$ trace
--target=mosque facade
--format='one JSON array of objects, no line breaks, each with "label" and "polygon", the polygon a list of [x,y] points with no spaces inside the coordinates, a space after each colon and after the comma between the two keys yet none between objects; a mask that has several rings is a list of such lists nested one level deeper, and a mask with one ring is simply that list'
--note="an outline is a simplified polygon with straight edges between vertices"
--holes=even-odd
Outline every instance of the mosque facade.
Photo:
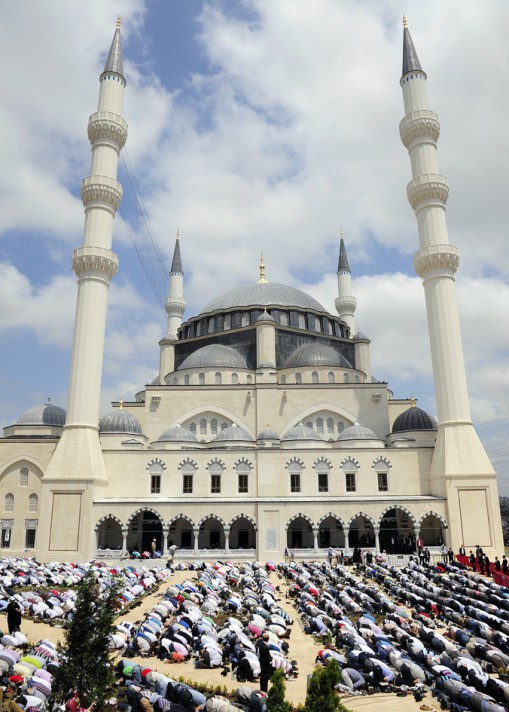
[{"label": "mosque facade", "polygon": [[404,27],[402,90],[406,112],[399,129],[411,160],[412,178],[406,192],[416,215],[420,245],[413,261],[425,292],[437,405],[437,421],[409,399],[396,399],[387,384],[372,377],[369,339],[355,328],[355,300],[344,239],[339,244],[337,314],[330,314],[319,302],[296,288],[267,281],[262,259],[258,281],[218,295],[199,314],[185,319],[184,267],[177,236],[166,303],[167,332],[160,342],[159,375],[128,402],[113,403],[113,411],[98,422],[108,289],[119,262],[112,249],[113,221],[123,193],[117,178],[118,157],[129,132],[121,111],[125,86],[120,31],[117,27],[100,82],[99,109],[89,118],[88,133],[92,148],[92,169],[80,188],[85,211],[84,243],[72,253],[78,288],[67,410],[49,403],[31,408],[5,430],[0,443],[1,555],[32,555],[42,560],[80,560],[151,549],[152,541],[163,556],[171,545],[178,547],[177,556],[193,559],[211,557],[281,559],[286,547],[302,557],[322,554],[329,548],[374,547],[396,553],[411,552],[419,535],[427,546],[481,546],[490,553],[503,551],[496,476],[471,422],[455,292],[455,273],[459,264],[459,250],[448,242],[445,214],[448,185],[437,164],[438,117],[428,106],[426,80],[408,30]]}]

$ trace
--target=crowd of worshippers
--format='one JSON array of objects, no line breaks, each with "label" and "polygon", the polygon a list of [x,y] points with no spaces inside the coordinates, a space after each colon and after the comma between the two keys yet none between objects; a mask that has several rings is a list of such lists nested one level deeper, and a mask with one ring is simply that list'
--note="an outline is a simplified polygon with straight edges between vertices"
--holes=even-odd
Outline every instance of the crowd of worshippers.
[{"label": "crowd of worshippers", "polygon": [[[161,599],[145,616],[143,620],[135,623],[121,622],[111,637],[111,647],[125,656],[127,661],[133,656],[156,656],[162,661],[179,663],[192,659],[196,668],[221,668],[224,676],[233,671],[239,682],[260,680],[260,688],[266,692],[269,678],[276,669],[282,669],[287,678],[295,678],[298,674],[296,662],[288,659],[288,641],[293,621],[276,600],[281,594],[268,579],[268,571],[275,568],[274,564],[243,563],[238,565],[226,564],[204,564],[195,581],[188,580],[169,586]],[[128,673],[138,676],[138,668],[127,663]],[[224,622],[220,627],[214,622],[219,613]]]},{"label": "crowd of worshippers", "polygon": [[340,690],[352,694],[367,694],[375,692],[391,692],[401,696],[412,694],[420,702],[428,689],[439,700],[442,709],[499,712],[509,709],[509,684],[493,673],[509,668],[509,590],[470,571],[466,572],[448,563],[422,567],[411,557],[411,567],[399,569],[378,564],[358,565],[352,570],[331,567],[328,563],[292,563],[281,567],[290,584],[289,591],[307,632],[327,642],[317,656],[317,662],[325,664],[332,659],[337,660],[341,669]]},{"label": "crowd of worshippers", "polygon": [[[126,566],[111,566],[98,562],[91,562],[83,564],[53,562],[46,564],[42,564],[32,559],[13,558],[0,559],[0,611],[8,611],[8,607],[15,601],[22,616],[57,623],[72,619],[77,597],[75,587],[89,571],[94,572],[99,592],[107,590],[114,576],[119,583],[120,587],[117,603],[119,610],[133,604],[159,583],[172,577],[172,571],[162,567],[149,568]],[[121,581],[117,575],[121,573]]]}]

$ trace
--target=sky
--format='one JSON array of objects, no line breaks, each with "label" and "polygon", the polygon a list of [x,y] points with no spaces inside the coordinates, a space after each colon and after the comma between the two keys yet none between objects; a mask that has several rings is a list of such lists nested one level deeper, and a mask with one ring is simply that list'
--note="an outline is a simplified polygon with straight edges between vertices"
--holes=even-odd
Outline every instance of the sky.
[{"label": "sky", "polygon": [[49,399],[65,409],[77,281],[71,269],[71,251],[82,244],[83,209],[79,195],[80,182],[90,171],[90,147],[86,133],[87,117],[96,110],[100,75],[120,14],[127,85],[124,112],[130,131],[118,172],[125,196],[114,226],[113,249],[120,255],[120,268],[110,287],[101,415],[111,412],[111,400],[128,400],[158,373],[159,340],[166,332],[165,317],[152,292],[166,288],[161,265],[142,266],[131,239],[143,253],[149,227],[168,270],[178,229],[185,274],[186,319],[196,314],[219,292],[257,280],[260,252],[264,255],[267,279],[301,288],[334,313],[339,235],[343,229],[357,301],[356,324],[371,340],[372,369],[377,379],[389,382],[395,397],[416,397],[422,408],[436,414],[423,289],[411,259],[418,246],[416,221],[405,194],[411,175],[408,155],[400,140],[398,126],[404,114],[400,85],[403,11],[428,82],[430,105],[440,116],[439,165],[450,186],[447,216],[450,242],[461,250],[457,289],[472,416],[500,474],[503,493],[509,493],[509,261],[507,217],[509,134],[508,46],[509,4],[496,0],[405,0],[89,0],[85,3],[66,0],[18,0],[4,5],[0,22],[0,156],[0,428],[14,423],[25,409]]}]

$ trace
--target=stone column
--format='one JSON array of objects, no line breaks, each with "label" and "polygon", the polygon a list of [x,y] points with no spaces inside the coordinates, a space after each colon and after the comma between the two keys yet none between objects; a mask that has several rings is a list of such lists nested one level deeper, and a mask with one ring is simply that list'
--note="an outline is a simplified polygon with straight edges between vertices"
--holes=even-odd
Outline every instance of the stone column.
[{"label": "stone column", "polygon": [[163,526],[162,531],[162,532],[161,555],[164,556],[166,552],[169,532],[169,526]]},{"label": "stone column", "polygon": [[225,553],[230,553],[230,547],[229,542],[230,530],[229,528],[225,528],[224,532],[225,540]]},{"label": "stone column", "polygon": [[318,537],[319,529],[315,528],[312,529],[313,537],[313,550],[315,554],[318,552]]},{"label": "stone column", "polygon": [[348,539],[349,535],[349,527],[346,527],[346,525],[343,529],[344,533],[345,541],[344,549],[349,549],[349,543]]},{"label": "stone column", "polygon": [[96,538],[96,553],[99,549],[100,541],[100,530],[99,528],[95,530]]},{"label": "stone column", "polygon": [[128,528],[123,528],[121,529],[122,535],[122,556],[126,555],[127,553],[127,544]]},{"label": "stone column", "polygon": [[380,537],[379,539],[380,531],[380,527],[374,527],[375,541],[376,550],[379,552],[380,550]]},{"label": "stone column", "polygon": [[196,553],[197,554],[199,550],[198,545],[199,534],[200,532],[199,528],[193,528],[194,542],[194,553]]}]

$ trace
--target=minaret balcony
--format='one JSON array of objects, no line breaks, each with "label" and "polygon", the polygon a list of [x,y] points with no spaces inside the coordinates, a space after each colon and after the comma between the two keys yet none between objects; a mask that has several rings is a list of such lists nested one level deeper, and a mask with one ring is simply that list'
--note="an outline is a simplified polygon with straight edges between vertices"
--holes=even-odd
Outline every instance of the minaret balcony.
[{"label": "minaret balcony", "polygon": [[90,207],[94,204],[100,207],[110,207],[115,212],[119,207],[122,197],[123,192],[122,185],[116,180],[107,176],[95,175],[84,178],[81,185],[81,197],[85,208]]},{"label": "minaret balcony", "polygon": [[88,128],[88,138],[93,145],[99,142],[107,142],[113,144],[119,152],[126,143],[128,132],[128,125],[122,116],[112,112],[106,111],[100,111],[93,114],[89,117]]},{"label": "minaret balcony", "polygon": [[438,140],[440,133],[440,126],[437,113],[430,110],[420,110],[409,113],[405,116],[400,123],[399,127],[401,140],[407,149],[420,139],[426,139],[435,144]]},{"label": "minaret balcony", "polygon": [[456,246],[446,243],[427,246],[416,252],[413,259],[415,271],[421,278],[428,272],[432,270],[445,270],[449,272],[455,273],[459,267],[460,261],[459,249]]},{"label": "minaret balcony", "polygon": [[[407,194],[410,204],[415,212],[419,208],[434,205],[438,205],[444,208],[448,198],[449,192],[448,182],[445,176],[438,174],[424,174],[416,178],[409,183],[407,187]],[[426,203],[426,205],[421,204]]]},{"label": "minaret balcony", "polygon": [[95,246],[84,246],[74,250],[72,258],[72,266],[76,275],[79,276],[84,272],[92,272],[96,274],[100,274],[110,279],[115,275],[118,268],[118,255],[112,251],[108,249]]}]

